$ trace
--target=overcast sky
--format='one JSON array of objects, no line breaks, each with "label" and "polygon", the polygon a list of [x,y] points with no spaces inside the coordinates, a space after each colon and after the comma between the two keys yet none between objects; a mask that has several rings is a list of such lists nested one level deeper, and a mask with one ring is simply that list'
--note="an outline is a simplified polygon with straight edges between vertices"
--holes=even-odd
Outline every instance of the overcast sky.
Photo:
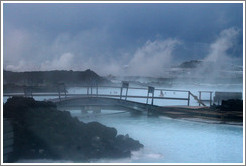
[{"label": "overcast sky", "polygon": [[37,4],[5,3],[3,7],[3,57],[4,69],[15,71],[46,70],[82,70],[91,69],[101,75],[162,75],[164,70],[169,67],[188,60],[195,60],[220,61],[226,60],[234,63],[242,65],[243,53],[243,5],[234,3],[220,4],[211,3],[207,4],[114,4]]}]

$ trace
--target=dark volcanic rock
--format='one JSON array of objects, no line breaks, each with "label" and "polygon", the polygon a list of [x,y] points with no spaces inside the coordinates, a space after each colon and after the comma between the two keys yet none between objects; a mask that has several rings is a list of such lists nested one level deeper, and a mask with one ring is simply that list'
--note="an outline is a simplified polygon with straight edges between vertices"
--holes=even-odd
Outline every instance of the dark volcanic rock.
[{"label": "dark volcanic rock", "polygon": [[82,162],[86,162],[90,159],[101,158],[109,158],[130,157],[130,151],[140,149],[143,145],[129,137],[130,136],[117,135],[117,130],[114,128],[107,127],[97,122],[84,123],[75,118],[71,117],[69,112],[57,110],[55,105],[51,102],[36,101],[32,98],[15,97],[8,99],[4,106],[4,117],[11,119],[14,127],[14,155],[16,160],[20,158],[31,159],[44,158],[70,160]]},{"label": "dark volcanic rock", "polygon": [[238,111],[243,112],[243,100],[240,100],[236,99],[238,100],[232,99],[228,100],[222,100],[222,105],[221,103],[220,110],[223,111]]}]

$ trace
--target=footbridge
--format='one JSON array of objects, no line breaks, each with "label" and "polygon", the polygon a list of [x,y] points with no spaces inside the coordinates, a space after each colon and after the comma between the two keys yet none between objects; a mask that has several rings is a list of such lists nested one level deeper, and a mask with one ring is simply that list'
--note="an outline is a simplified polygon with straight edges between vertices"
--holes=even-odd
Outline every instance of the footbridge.
[{"label": "footbridge", "polygon": [[115,98],[103,97],[94,96],[86,97],[88,96],[85,96],[81,97],[68,97],[59,99],[59,98],[48,100],[54,102],[60,110],[82,110],[80,111],[85,113],[88,111],[92,111],[98,113],[102,111],[100,110],[116,110],[131,111],[136,112],[149,113],[153,111],[162,108],[159,106],[137,102],[126,100],[119,99]]},{"label": "footbridge", "polygon": [[[212,103],[212,91],[199,91],[199,98],[191,92],[186,90],[179,90],[161,89],[150,86],[145,88],[139,87],[129,87],[129,82],[122,82],[122,86],[80,86],[73,94],[73,91],[66,91],[66,88],[64,84],[57,86],[57,92],[47,93],[35,92],[30,89],[25,89],[23,93],[4,93],[3,96],[8,97],[14,96],[37,97],[41,97],[46,100],[54,102],[60,110],[81,110],[81,112],[93,111],[98,112],[104,109],[123,110],[125,111],[140,112],[149,114],[156,113],[175,118],[189,118],[206,119],[225,122],[226,121],[237,121],[241,122],[243,118],[242,112],[223,112],[209,109]],[[168,102],[177,101],[182,101],[184,104],[186,101],[186,105],[178,106],[177,105],[173,106],[161,105],[156,102],[164,101]],[[206,100],[201,97],[203,93],[208,93],[210,97]],[[197,106],[191,106],[190,103],[191,99],[197,103]],[[180,93],[183,95],[174,95]],[[80,93],[74,93],[78,91]],[[206,101],[208,104],[205,104]]]},{"label": "footbridge", "polygon": [[[67,92],[65,84],[58,84],[56,92],[43,93],[34,91],[31,87],[25,87],[22,93],[4,93],[4,96],[14,96],[37,97],[41,97],[52,102],[56,103],[57,107],[63,110],[71,110],[75,109],[87,112],[85,111],[91,110],[100,112],[100,110],[104,109],[125,110],[143,112],[147,112],[147,113],[158,110],[163,109],[163,105],[156,104],[157,99],[161,103],[166,100],[173,101],[181,101],[184,103],[186,102],[187,106],[190,107],[190,101],[192,97],[196,100],[199,105],[206,106],[201,98],[201,95],[197,96],[186,90],[175,90],[156,88],[151,86],[145,87],[130,87],[128,82],[123,81],[121,86],[100,86],[96,85],[82,86],[76,87],[78,88],[77,93],[72,91]],[[210,105],[212,102],[212,96],[210,96]]]},{"label": "footbridge", "polygon": [[136,105],[138,102],[140,107],[140,105],[145,107],[150,106],[150,107],[160,105],[156,104],[156,100],[161,101],[167,100],[172,101],[182,101],[187,103],[187,106],[190,106],[190,101],[192,97],[199,105],[206,106],[204,102],[209,102],[210,106],[212,102],[212,92],[210,92],[210,100],[202,100],[201,95],[202,91],[199,91],[199,98],[195,95],[189,91],[185,90],[175,90],[156,88],[151,86],[145,87],[130,87],[128,82],[123,81],[121,86],[100,86],[96,85],[92,86],[93,85],[87,86],[79,86],[78,89],[79,92],[67,92],[65,84],[57,84],[57,92],[41,92],[33,91],[31,87],[24,87],[23,93],[4,93],[3,96],[7,97],[14,96],[37,97],[43,97],[43,99],[48,99],[60,105],[77,105],[79,99],[83,104],[87,103],[89,105],[105,105],[105,103],[109,103],[107,105],[125,105],[133,103]]}]

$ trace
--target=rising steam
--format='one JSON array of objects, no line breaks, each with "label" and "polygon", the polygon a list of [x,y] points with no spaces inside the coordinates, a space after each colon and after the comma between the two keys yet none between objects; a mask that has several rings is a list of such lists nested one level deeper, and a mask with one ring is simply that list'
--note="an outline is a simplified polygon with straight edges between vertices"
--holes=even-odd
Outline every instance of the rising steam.
[{"label": "rising steam", "polygon": [[151,42],[152,41],[147,41],[145,45],[137,50],[130,61],[127,69],[126,70],[128,74],[128,75],[143,76],[163,76],[165,72],[165,71],[170,65],[172,61],[173,55],[172,56],[173,50],[174,50],[176,45],[180,43],[178,40],[174,39],[169,39],[162,41],[158,40]]},{"label": "rising steam", "polygon": [[222,31],[214,42],[210,44],[209,52],[207,56],[203,59],[201,64],[196,68],[194,70],[191,75],[193,76],[191,77],[201,78],[201,80],[205,80],[211,82],[215,82],[223,78],[232,78],[236,76],[232,73],[228,72],[234,64],[235,59],[229,52],[229,50],[234,48],[236,42],[235,42],[238,36],[239,32],[239,30],[235,28],[230,28]]}]

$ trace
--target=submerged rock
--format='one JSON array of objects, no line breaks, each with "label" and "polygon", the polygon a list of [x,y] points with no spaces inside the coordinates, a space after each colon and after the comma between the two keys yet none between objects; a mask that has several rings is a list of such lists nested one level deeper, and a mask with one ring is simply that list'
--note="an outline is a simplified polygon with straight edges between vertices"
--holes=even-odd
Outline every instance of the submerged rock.
[{"label": "submerged rock", "polygon": [[5,118],[11,119],[14,127],[14,156],[16,160],[21,158],[24,159],[40,159],[44,158],[68,160],[72,160],[76,162],[87,162],[91,159],[100,158],[111,158],[130,157],[132,150],[137,150],[143,147],[142,144],[126,135],[127,136],[117,135],[117,131],[115,128],[107,127],[97,122],[83,123],[76,118],[71,116],[69,112],[65,111],[60,111],[56,109],[56,105],[51,102],[36,101],[32,98],[12,97],[4,104],[4,109],[3,113]]}]

